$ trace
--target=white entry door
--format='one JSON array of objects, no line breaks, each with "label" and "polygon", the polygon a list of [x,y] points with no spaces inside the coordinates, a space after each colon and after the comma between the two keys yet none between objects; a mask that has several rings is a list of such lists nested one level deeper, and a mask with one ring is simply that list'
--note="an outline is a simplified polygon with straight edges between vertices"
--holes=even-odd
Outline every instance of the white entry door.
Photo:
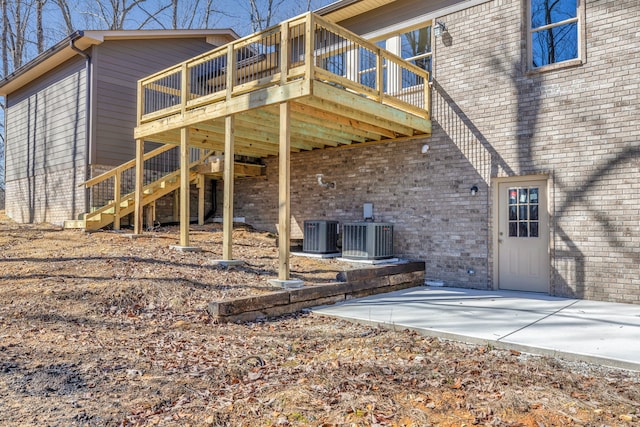
[{"label": "white entry door", "polygon": [[549,223],[547,207],[547,184],[545,180],[537,181],[505,182],[499,183],[498,208],[498,266],[499,274],[498,281],[500,289],[504,289],[537,292],[549,292]]}]

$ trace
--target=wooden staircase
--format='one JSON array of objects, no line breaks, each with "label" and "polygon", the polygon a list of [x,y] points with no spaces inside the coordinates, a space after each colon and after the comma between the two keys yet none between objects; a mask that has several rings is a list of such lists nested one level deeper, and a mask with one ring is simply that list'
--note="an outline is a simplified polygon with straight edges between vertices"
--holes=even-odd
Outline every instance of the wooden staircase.
[{"label": "wooden staircase", "polygon": [[[64,228],[76,228],[88,230],[97,230],[112,225],[116,230],[120,228],[120,219],[134,212],[135,206],[135,191],[129,191],[121,196],[123,177],[127,174],[135,173],[135,160],[132,160],[109,171],[87,181],[80,185],[90,189],[102,186],[113,192],[113,197],[106,203],[88,213],[83,214],[81,219],[64,221]],[[159,178],[143,186],[143,206],[147,206],[162,197],[180,188],[180,169],[163,175]],[[206,160],[214,153],[208,150],[197,150],[200,152],[196,159],[189,164],[190,170],[189,183],[198,182],[200,175],[196,169],[200,166],[204,165]],[[144,155],[145,163],[177,147],[173,145],[164,145]]]}]

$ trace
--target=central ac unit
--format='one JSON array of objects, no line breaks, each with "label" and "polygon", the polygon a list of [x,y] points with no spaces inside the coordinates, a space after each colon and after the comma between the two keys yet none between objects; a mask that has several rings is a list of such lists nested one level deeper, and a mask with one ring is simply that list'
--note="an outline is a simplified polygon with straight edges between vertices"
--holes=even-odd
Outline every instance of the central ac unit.
[{"label": "central ac unit", "polygon": [[334,253],[338,252],[337,244],[338,240],[338,221],[320,220],[306,220],[303,225],[303,252],[310,253]]},{"label": "central ac unit", "polygon": [[389,258],[393,257],[393,224],[376,222],[360,222],[356,223],[348,223],[343,225],[342,254],[344,258],[357,259],[367,259],[372,260]]}]

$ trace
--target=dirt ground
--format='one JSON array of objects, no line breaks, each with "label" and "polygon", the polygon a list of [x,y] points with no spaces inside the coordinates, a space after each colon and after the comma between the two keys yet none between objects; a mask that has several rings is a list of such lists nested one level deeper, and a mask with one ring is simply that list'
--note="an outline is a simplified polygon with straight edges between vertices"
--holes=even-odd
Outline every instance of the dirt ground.
[{"label": "dirt ground", "polygon": [[[210,263],[221,256],[221,230],[214,225],[193,228],[192,243],[204,249],[199,253],[183,253],[168,249],[178,241],[176,228],[162,228],[134,241],[117,232],[82,233],[44,225],[19,226],[0,213],[0,426],[461,426],[640,426],[640,373],[511,352],[424,337],[410,331],[381,329],[304,313],[254,323],[214,324],[205,309],[209,301],[272,291],[265,279],[277,276],[277,252],[274,236],[244,228],[235,229],[234,257],[248,261],[244,267],[228,270]],[[292,274],[308,283],[333,281],[337,272],[347,267],[338,262],[293,258]]]}]

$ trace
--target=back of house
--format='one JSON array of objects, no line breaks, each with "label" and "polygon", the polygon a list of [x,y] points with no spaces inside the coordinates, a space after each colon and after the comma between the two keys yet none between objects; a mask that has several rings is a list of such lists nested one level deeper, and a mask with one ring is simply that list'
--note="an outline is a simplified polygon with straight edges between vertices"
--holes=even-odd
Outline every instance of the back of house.
[{"label": "back of house", "polygon": [[[393,226],[393,255],[402,258],[425,260],[427,282],[470,288],[540,292],[558,296],[640,304],[640,123],[638,119],[640,84],[634,73],[640,62],[640,5],[634,0],[342,0],[316,11],[323,20],[332,22],[332,35],[314,34],[323,44],[303,71],[324,67],[317,85],[344,89],[352,122],[331,123],[344,134],[361,136],[360,140],[319,144],[291,152],[288,168],[279,169],[278,147],[264,143],[271,152],[260,160],[265,173],[234,182],[232,212],[257,228],[274,231],[279,222],[278,193],[289,182],[291,223],[300,225],[309,220],[338,222],[343,225],[368,220]],[[121,64],[100,76],[98,69],[91,77],[93,91],[101,91],[105,104],[96,96],[86,96],[86,59],[80,54],[8,96],[7,133],[7,213],[19,221],[59,221],[84,212],[86,192],[75,187],[88,177],[87,165],[106,166],[134,158],[131,134],[117,134],[120,122],[135,126],[135,84],[119,85],[118,69],[128,65],[115,59],[125,47],[110,50],[88,52],[99,62],[103,51],[108,64]],[[383,93],[399,99],[426,88],[431,131],[401,135],[378,124],[358,122],[359,103]],[[314,124],[335,116],[320,107],[331,102],[325,99],[295,114],[316,114]],[[401,59],[431,73],[427,83],[400,69]],[[295,36],[289,53],[311,55],[312,44],[295,47]],[[53,102],[61,91],[70,100],[62,110]],[[106,93],[132,97],[127,108]],[[173,87],[159,89],[161,100],[169,102]],[[53,200],[67,208],[53,219]],[[87,120],[85,103],[101,114]],[[352,49],[361,38],[374,44],[361,49]],[[175,52],[165,65],[175,65],[181,60]],[[367,68],[366,58],[377,58]],[[144,129],[154,126],[152,116]],[[281,170],[291,175],[280,180]],[[153,74],[149,69],[136,78]],[[216,197],[220,209],[224,197]],[[72,199],[59,203],[58,196]],[[100,140],[110,141],[102,149]],[[366,90],[355,95],[353,88]]]}]

